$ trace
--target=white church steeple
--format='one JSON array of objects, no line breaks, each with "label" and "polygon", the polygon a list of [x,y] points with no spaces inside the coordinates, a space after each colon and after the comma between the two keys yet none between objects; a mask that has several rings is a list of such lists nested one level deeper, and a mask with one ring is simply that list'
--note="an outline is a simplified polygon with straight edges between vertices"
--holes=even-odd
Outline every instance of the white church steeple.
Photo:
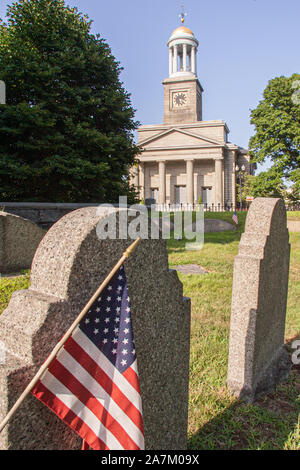
[{"label": "white church steeple", "polygon": [[169,50],[169,77],[163,80],[164,90],[164,124],[188,123],[202,121],[202,95],[203,89],[197,77],[197,50],[199,43],[190,29],[183,25],[185,13],[180,14],[182,25],[174,30],[170,38],[167,43]]},{"label": "white church steeple", "polygon": [[184,26],[181,26],[174,30],[167,44],[169,51],[169,76],[170,78],[182,76],[197,76],[197,63],[196,65],[197,50],[199,43],[190,29]]}]

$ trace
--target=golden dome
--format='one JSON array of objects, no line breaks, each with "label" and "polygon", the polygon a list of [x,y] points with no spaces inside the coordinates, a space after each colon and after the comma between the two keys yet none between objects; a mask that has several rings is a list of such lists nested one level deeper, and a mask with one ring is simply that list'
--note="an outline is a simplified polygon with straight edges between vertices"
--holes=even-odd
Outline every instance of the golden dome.
[{"label": "golden dome", "polygon": [[181,26],[179,27],[173,31],[172,35],[171,36],[171,37],[175,35],[178,36],[176,35],[183,34],[189,34],[193,36],[194,36],[193,32],[188,28],[184,26]]}]

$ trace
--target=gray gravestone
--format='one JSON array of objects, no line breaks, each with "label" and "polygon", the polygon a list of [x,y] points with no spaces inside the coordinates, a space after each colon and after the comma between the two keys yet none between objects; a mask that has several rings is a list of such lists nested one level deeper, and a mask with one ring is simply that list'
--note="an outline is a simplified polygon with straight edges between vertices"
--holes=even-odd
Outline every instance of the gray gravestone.
[{"label": "gray gravestone", "polygon": [[153,198],[148,198],[146,199],[145,200],[145,205],[151,207],[151,205],[155,205],[156,204],[156,200]]},{"label": "gray gravestone", "polygon": [[[204,233],[222,232],[225,231],[236,231],[236,227],[230,223],[222,220],[214,219],[204,219]],[[193,222],[193,223],[185,228],[186,231],[194,232],[198,232],[202,230],[203,230],[202,225],[198,226],[197,222]]]},{"label": "gray gravestone", "polygon": [[45,231],[32,222],[15,215],[0,211],[0,273],[12,273],[22,269],[30,268],[33,257],[40,242],[45,234]]},{"label": "gray gravestone", "polygon": [[0,104],[6,104],[6,86],[4,81],[0,80]]},{"label": "gray gravestone", "polygon": [[[97,223],[107,215],[95,207],[77,210],[65,216],[50,229],[41,243],[33,261],[30,289],[14,293],[8,307],[0,317],[0,339],[6,344],[6,362],[0,366],[0,422],[56,344],[129,245],[133,240],[99,240],[96,234]],[[125,268],[131,301],[132,318],[141,388],[146,449],[182,449],[186,448],[187,430],[190,323],[190,300],[183,297],[181,284],[175,271],[168,270],[168,258],[164,240],[142,240],[125,264]],[[80,449],[81,442],[77,435],[34,397],[30,394],[0,436],[0,449]]]},{"label": "gray gravestone", "polygon": [[238,255],[235,259],[234,265],[228,370],[227,385],[240,398],[251,403],[260,394],[272,391],[278,383],[286,379],[290,371],[291,361],[288,353],[284,345],[284,339],[288,283],[290,249],[285,206],[281,199],[267,198],[257,198],[252,203],[247,215],[245,231],[241,238]]}]

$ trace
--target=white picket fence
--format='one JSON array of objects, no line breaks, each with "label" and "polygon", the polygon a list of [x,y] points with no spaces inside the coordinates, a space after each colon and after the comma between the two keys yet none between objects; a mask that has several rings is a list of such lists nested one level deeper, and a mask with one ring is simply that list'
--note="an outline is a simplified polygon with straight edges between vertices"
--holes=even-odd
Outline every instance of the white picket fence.
[{"label": "white picket fence", "polygon": [[152,204],[150,208],[154,211],[165,212],[192,211],[197,211],[202,210],[206,212],[220,212],[229,211],[233,212],[235,209],[233,205],[229,206],[221,206],[220,204],[216,205],[212,204],[213,205],[201,204],[192,204],[183,203],[179,204]]}]

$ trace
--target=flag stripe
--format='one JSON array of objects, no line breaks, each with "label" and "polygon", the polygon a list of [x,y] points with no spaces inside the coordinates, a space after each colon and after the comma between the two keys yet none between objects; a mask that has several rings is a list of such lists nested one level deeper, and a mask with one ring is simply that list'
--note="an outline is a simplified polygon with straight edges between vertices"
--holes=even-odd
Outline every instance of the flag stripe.
[{"label": "flag stripe", "polygon": [[[99,420],[76,396],[70,394],[70,391],[48,371],[41,379],[42,384],[51,392],[63,402],[65,406],[74,412],[84,423],[88,423],[88,427],[102,440],[109,449],[122,450],[124,449],[115,437]],[[72,422],[72,420],[67,420],[68,424],[76,431]],[[84,439],[90,443],[89,439],[85,438]]]},{"label": "flag stripe", "polygon": [[[116,413],[113,417],[105,406],[105,403],[113,403],[107,394],[103,395],[103,390],[99,389],[100,397],[95,396],[91,388],[91,383],[88,382],[89,389],[86,388],[77,377],[80,373],[74,364],[75,361],[70,357],[70,364],[73,369],[73,372],[77,372],[75,377],[60,361],[61,355],[63,360],[63,354],[61,354],[58,360],[54,360],[49,367],[49,372],[59,379],[60,382],[67,387],[70,392],[79,398],[84,405],[91,410],[94,414],[104,425],[118,440],[124,449],[138,450],[138,447],[125,430],[116,419],[118,419]],[[129,419],[125,423],[126,415],[121,418],[125,420],[121,422],[127,426]],[[113,405],[108,407],[113,410]],[[83,381],[86,377],[82,377]]]},{"label": "flag stripe", "polygon": [[90,448],[89,444],[85,441],[83,439],[81,450],[90,450]]},{"label": "flag stripe", "polygon": [[137,361],[133,361],[135,362],[131,365],[131,367],[136,373],[137,374],[138,374],[137,363]]},{"label": "flag stripe", "polygon": [[[143,420],[140,412],[132,402],[132,394],[129,400],[126,395],[127,389],[124,394],[118,386],[116,377],[110,378],[104,369],[102,360],[97,363],[86,353],[86,347],[84,351],[72,337],[65,346],[65,350],[71,354],[76,360],[94,379],[111,397],[117,404],[121,408],[143,434]],[[86,341],[89,341],[88,337]],[[124,377],[120,374],[122,378]]]},{"label": "flag stripe", "polygon": [[[70,380],[74,377],[86,388],[92,398],[95,397],[100,401],[106,411],[118,422],[122,422],[122,426],[131,439],[139,446],[143,445],[144,441],[144,437],[138,426],[132,421],[128,415],[126,408],[128,408],[129,414],[133,414],[131,405],[125,397],[126,405],[122,402],[122,398],[112,390],[107,392],[95,379],[94,376],[99,376],[98,371],[91,376],[74,358],[67,351],[62,350],[57,359],[71,375]],[[55,372],[52,373],[57,377],[68,387],[68,383],[63,372],[59,374]],[[120,408],[115,398],[122,404],[124,409]],[[115,390],[113,383],[110,384]]]},{"label": "flag stripe", "polygon": [[144,435],[140,386],[138,377],[137,362],[131,316],[130,300],[124,267],[122,265],[87,312],[50,365],[32,392],[35,396],[48,406],[52,411],[81,436],[84,442],[83,449],[108,450],[144,450]]},{"label": "flag stripe", "polygon": [[61,419],[75,431],[79,434],[82,439],[87,439],[91,442],[91,446],[96,450],[110,450],[100,438],[91,430],[89,426],[83,421],[54,394],[47,388],[44,385],[40,380],[36,385],[32,392],[36,397],[48,407]]},{"label": "flag stripe", "polygon": [[130,367],[123,373],[123,377],[127,378],[126,379],[136,391],[140,394],[141,394],[140,387],[139,379],[137,373],[132,369],[134,368]]},{"label": "flag stripe", "polygon": [[96,364],[101,364],[101,368],[108,376],[118,387],[125,396],[135,405],[137,409],[141,410],[142,408],[141,399],[140,395],[114,366],[106,357],[82,331],[78,328],[74,334],[72,338],[85,351]]}]

